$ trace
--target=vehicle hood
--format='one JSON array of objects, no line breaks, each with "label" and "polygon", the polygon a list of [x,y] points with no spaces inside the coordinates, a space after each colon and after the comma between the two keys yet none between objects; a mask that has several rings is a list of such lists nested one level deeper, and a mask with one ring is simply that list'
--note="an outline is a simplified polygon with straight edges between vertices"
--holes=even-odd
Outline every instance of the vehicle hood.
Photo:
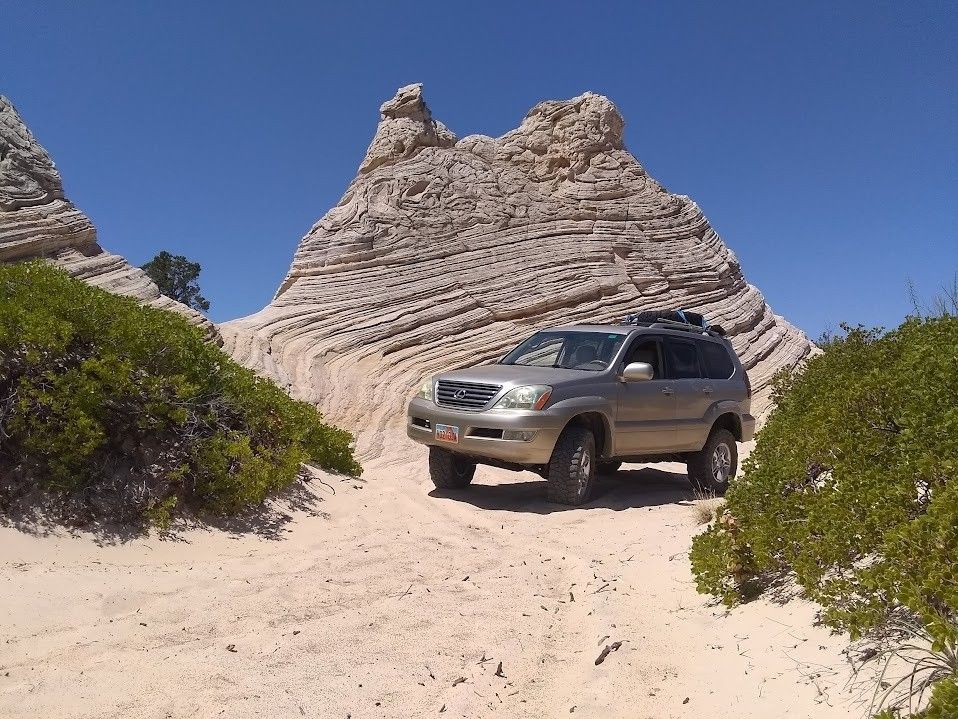
[{"label": "vehicle hood", "polygon": [[546,367],[505,365],[495,364],[445,372],[435,375],[435,380],[447,380],[518,386],[539,384],[553,386],[570,382],[594,380],[601,376],[601,372]]}]

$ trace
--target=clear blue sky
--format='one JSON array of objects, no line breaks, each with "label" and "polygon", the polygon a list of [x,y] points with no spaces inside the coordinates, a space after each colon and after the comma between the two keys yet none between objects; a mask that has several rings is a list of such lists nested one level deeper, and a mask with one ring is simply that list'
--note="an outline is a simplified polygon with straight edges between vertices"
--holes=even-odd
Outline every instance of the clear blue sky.
[{"label": "clear blue sky", "polygon": [[422,81],[433,113],[460,136],[475,132],[498,135],[516,126],[533,103],[592,90],[610,96],[625,116],[628,149],[670,190],[694,197],[775,309],[813,335],[842,320],[894,326],[908,310],[907,278],[928,296],[958,272],[958,4],[952,1],[850,2],[338,2],[0,2],[0,92],[9,96],[60,167],[69,197],[94,219],[102,245],[140,265],[164,248],[202,262],[201,282],[216,321],[237,317],[263,307],[283,277],[299,238],[342,196],[374,132],[379,104],[403,84]]}]

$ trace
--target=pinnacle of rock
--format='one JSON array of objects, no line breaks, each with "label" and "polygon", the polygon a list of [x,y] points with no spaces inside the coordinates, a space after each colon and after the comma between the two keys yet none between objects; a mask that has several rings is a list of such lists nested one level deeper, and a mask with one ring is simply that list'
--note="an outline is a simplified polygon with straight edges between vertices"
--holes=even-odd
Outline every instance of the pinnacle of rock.
[{"label": "pinnacle of rock", "polygon": [[394,97],[380,107],[381,119],[376,134],[367,151],[366,156],[360,167],[360,174],[366,174],[379,167],[390,164],[411,156],[424,147],[451,147],[457,139],[442,123],[434,121],[422,95],[422,85],[414,84],[399,89]]},{"label": "pinnacle of rock", "polygon": [[133,297],[142,302],[161,309],[177,311],[202,328],[212,340],[220,341],[219,335],[212,323],[198,312],[160,294],[159,289],[141,269],[132,266],[121,257],[105,251],[98,245],[94,226],[86,216],[65,198],[61,179],[50,156],[33,136],[10,101],[0,95],[0,263],[35,258],[44,258],[59,266],[73,276],[114,293]]},{"label": "pinnacle of rock", "polygon": [[10,211],[63,199],[63,190],[59,175],[51,158],[35,139],[23,123],[8,99],[0,95],[0,211]]},{"label": "pinnacle of rock", "polygon": [[623,119],[611,101],[593,93],[535,105],[517,129],[497,138],[474,134],[458,140],[431,116],[419,85],[410,85],[382,106],[379,128],[357,175],[340,201],[303,238],[274,300],[259,313],[221,326],[227,348],[239,360],[289,386],[299,396],[317,403],[330,419],[360,433],[360,450],[368,457],[390,454],[401,439],[405,400],[425,375],[496,359],[536,329],[572,322],[613,323],[633,311],[658,307],[691,308],[726,328],[750,375],[755,392],[753,410],[759,415],[770,407],[770,379],[779,368],[795,366],[814,349],[805,335],[769,309],[760,292],[747,282],[736,258],[691,199],[665,191],[623,146]]}]

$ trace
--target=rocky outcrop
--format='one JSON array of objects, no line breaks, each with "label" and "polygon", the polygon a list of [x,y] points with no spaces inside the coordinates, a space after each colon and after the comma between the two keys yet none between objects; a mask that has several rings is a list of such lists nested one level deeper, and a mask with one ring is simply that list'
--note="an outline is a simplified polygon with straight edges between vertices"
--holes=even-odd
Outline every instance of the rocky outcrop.
[{"label": "rocky outcrop", "polygon": [[381,454],[397,435],[385,430],[403,423],[403,403],[425,374],[495,359],[535,329],[570,322],[612,322],[635,310],[662,306],[695,309],[725,327],[748,370],[756,392],[754,407],[761,413],[769,406],[769,380],[777,369],[797,365],[813,348],[805,335],[771,311],[758,290],[746,281],[738,262],[693,201],[662,188],[623,146],[623,118],[608,98],[590,93],[565,101],[543,102],[533,108],[517,129],[497,139],[476,134],[459,139],[432,117],[418,85],[412,85],[382,106],[380,126],[356,177],[339,203],[306,234],[273,301],[259,313],[222,325],[227,348],[238,359],[289,386],[297,395],[317,403],[331,419],[360,433],[360,450],[368,457]]},{"label": "rocky outcrop", "polygon": [[211,340],[222,342],[213,324],[201,314],[161,294],[157,287],[141,269],[132,266],[121,257],[103,250],[97,243],[95,228],[87,217],[65,198],[61,179],[51,158],[30,132],[9,100],[0,95],[0,263],[35,258],[44,258],[61,267],[72,275],[111,292],[133,297],[151,306],[181,313],[193,323],[203,328]]}]

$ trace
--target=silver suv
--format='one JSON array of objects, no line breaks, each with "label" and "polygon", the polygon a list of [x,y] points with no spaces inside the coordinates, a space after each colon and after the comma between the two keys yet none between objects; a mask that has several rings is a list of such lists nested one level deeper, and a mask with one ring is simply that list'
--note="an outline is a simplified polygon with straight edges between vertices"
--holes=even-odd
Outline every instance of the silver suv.
[{"label": "silver suv", "polygon": [[576,506],[589,500],[597,474],[615,472],[623,462],[684,461],[692,484],[720,496],[737,469],[737,444],[753,438],[755,421],[750,412],[751,388],[745,371],[721,329],[674,321],[652,320],[634,324],[565,326],[537,332],[497,363],[443,373],[427,379],[408,407],[407,436],[429,447],[430,476],[437,488],[463,488],[471,483],[477,463],[538,473],[548,480],[549,500]]}]

